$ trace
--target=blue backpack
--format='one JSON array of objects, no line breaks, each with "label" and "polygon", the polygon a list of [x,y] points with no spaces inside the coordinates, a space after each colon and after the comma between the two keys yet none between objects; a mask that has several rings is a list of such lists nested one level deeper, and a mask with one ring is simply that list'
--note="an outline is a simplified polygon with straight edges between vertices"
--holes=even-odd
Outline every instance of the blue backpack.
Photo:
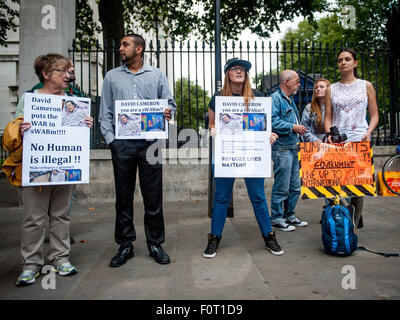
[{"label": "blue backpack", "polygon": [[321,223],[322,235],[322,240],[325,251],[329,254],[340,256],[350,256],[358,247],[358,238],[354,231],[354,226],[352,217],[353,215],[353,208],[351,205],[347,206],[340,204],[331,203],[331,204],[325,206],[322,215]]}]

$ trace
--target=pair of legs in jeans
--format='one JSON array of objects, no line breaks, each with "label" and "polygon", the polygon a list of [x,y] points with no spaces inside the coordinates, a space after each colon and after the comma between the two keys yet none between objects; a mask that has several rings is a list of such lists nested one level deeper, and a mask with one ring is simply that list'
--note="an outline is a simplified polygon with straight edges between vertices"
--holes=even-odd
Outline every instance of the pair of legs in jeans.
[{"label": "pair of legs in jeans", "polygon": [[[215,189],[213,209],[212,215],[211,234],[221,237],[225,223],[230,199],[231,197],[235,178],[215,178]],[[264,186],[264,178],[244,178],[249,196],[252,203],[255,216],[262,234],[267,237],[271,231],[271,227],[268,208],[265,195]]]},{"label": "pair of legs in jeans", "polygon": [[[212,215],[211,232],[208,236],[208,244],[206,249],[202,255],[206,258],[211,258],[215,257],[221,238],[226,219],[230,199],[231,199],[235,178],[215,178],[215,189]],[[244,178],[247,189],[258,225],[265,243],[266,249],[275,255],[282,255],[284,252],[276,240],[275,232],[271,230],[271,226],[268,208],[265,195],[264,186],[264,178]]]},{"label": "pair of legs in jeans", "polygon": [[299,166],[297,148],[293,147],[294,148],[287,148],[273,149],[272,153],[274,177],[274,184],[272,188],[271,203],[271,223],[272,225],[284,222],[285,218],[292,220],[295,216],[295,208],[300,195],[301,185],[299,171]]}]

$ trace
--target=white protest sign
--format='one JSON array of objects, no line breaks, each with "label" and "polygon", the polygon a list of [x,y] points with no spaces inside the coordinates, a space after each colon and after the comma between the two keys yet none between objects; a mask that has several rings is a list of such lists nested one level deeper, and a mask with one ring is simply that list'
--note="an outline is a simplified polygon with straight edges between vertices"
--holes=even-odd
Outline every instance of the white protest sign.
[{"label": "white protest sign", "polygon": [[115,100],[115,139],[168,139],[168,125],[167,121],[164,117],[164,111],[168,106],[168,99],[156,99],[152,100]]},{"label": "white protest sign", "polygon": [[217,132],[215,143],[215,177],[271,177],[271,148],[270,144],[271,124],[271,98],[261,97],[257,97],[249,101],[249,107],[247,111],[243,97],[221,96],[217,96],[215,100],[215,125]]},{"label": "white protest sign", "polygon": [[31,123],[31,128],[23,134],[23,144],[22,181],[22,186],[69,184],[78,184],[89,183],[90,139],[90,129],[84,122],[85,117],[90,115],[90,106],[91,102],[89,98],[31,93],[25,93],[24,121]]}]

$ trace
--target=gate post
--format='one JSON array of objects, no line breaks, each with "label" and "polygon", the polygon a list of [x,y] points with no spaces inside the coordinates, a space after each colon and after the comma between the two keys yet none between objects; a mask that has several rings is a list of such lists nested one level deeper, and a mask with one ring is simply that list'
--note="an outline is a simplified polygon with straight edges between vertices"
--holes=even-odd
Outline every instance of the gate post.
[{"label": "gate post", "polygon": [[[220,0],[216,0],[215,3],[215,92],[221,91],[222,87],[222,76],[221,71],[222,67],[221,62],[221,41],[220,18]],[[212,214],[213,198],[215,188],[213,175],[212,168],[212,155],[213,143],[211,135],[209,137],[209,173],[208,196],[208,215],[211,219]],[[232,194],[229,204],[227,217],[233,217],[233,196]]]}]

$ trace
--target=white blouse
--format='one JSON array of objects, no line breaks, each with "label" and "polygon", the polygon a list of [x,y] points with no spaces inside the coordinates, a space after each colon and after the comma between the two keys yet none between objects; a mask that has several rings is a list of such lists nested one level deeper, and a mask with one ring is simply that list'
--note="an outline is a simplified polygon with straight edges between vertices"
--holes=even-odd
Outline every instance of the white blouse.
[{"label": "white blouse", "polygon": [[364,80],[358,79],[354,82],[349,84],[344,84],[337,82],[331,85],[331,94],[333,117],[332,122],[332,126],[336,126],[339,130],[339,133],[345,133],[348,139],[345,141],[360,141],[368,129],[367,117],[368,99],[366,86],[367,82]]}]

